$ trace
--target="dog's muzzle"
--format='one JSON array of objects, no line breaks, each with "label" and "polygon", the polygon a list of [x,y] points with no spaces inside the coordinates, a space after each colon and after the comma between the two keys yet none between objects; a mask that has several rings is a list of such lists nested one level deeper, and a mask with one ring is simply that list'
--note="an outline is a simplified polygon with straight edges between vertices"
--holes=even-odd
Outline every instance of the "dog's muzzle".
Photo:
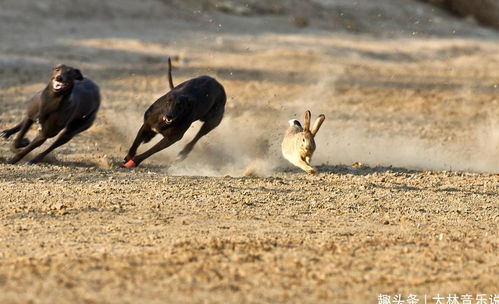
[{"label": "dog's muzzle", "polygon": [[164,115],[163,114],[162,119],[165,124],[171,124],[174,120],[175,119],[167,116],[168,115]]},{"label": "dog's muzzle", "polygon": [[69,83],[63,82],[58,81],[54,79],[52,82],[53,89],[56,91],[59,91],[64,89],[68,87],[69,85]]}]

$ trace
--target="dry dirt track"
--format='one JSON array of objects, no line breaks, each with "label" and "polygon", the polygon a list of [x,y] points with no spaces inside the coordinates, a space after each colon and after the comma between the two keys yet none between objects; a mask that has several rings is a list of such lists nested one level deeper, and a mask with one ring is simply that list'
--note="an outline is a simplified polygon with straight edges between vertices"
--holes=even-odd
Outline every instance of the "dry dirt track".
[{"label": "dry dirt track", "polygon": [[[62,61],[76,66],[102,86],[103,106],[96,126],[60,149],[44,164],[34,167],[3,165],[10,155],[9,142],[2,142],[0,153],[0,303],[290,303],[376,303],[378,294],[499,294],[498,224],[499,220],[499,138],[497,84],[499,77],[499,47],[497,33],[432,10],[429,6],[406,1],[382,0],[376,8],[351,8],[348,1],[314,1],[343,4],[347,18],[328,23],[327,9],[306,28],[296,28],[289,15],[237,16],[220,12],[208,5],[200,12],[193,1],[141,1],[119,5],[119,1],[77,1],[70,5],[63,1],[9,1],[0,2],[0,130],[18,121],[26,98],[42,86],[51,66]],[[174,83],[199,74],[213,74],[227,89],[229,97],[225,122],[196,147],[184,164],[170,165],[181,145],[162,153],[130,172],[118,167],[139,125],[144,109],[166,90],[165,64],[167,55],[174,56]],[[288,119],[301,116],[305,107],[328,117],[319,135],[316,159],[321,174],[309,176],[290,168],[279,156],[278,145]],[[44,18],[50,10],[61,16],[58,20]],[[404,18],[414,10],[419,19]],[[372,166],[351,166],[354,161]],[[306,14],[319,14],[312,6]]]}]

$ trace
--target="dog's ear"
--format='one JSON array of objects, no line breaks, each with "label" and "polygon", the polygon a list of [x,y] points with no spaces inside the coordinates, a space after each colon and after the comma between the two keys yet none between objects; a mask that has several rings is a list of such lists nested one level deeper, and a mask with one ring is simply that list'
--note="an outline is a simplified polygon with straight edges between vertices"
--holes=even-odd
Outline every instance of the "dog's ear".
[{"label": "dog's ear", "polygon": [[65,65],[60,63],[61,64],[57,64],[56,66],[53,67],[54,72],[56,70],[59,70],[63,68],[64,66],[65,68]]},{"label": "dog's ear", "polygon": [[83,76],[80,70],[79,69],[75,69],[74,71],[75,75],[75,79],[78,80],[83,80]]}]

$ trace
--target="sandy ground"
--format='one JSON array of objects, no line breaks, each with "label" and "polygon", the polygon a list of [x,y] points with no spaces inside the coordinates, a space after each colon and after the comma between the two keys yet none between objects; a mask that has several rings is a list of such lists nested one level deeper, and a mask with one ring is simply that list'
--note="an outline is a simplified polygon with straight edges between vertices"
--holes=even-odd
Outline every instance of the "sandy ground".
[{"label": "sandy ground", "polygon": [[[46,84],[52,66],[60,62],[75,65],[101,86],[103,103],[96,125],[50,155],[45,163],[33,166],[4,164],[11,155],[9,141],[0,144],[0,303],[376,303],[379,294],[499,294],[499,177],[499,99],[499,34],[467,20],[459,20],[422,3],[403,1],[284,1],[268,6],[256,2],[217,1],[71,1],[6,1],[0,2],[0,130],[9,127],[21,119],[27,98]],[[199,143],[184,163],[173,163],[174,156],[200,127],[196,123],[180,143],[145,161],[139,169],[127,170],[118,167],[137,131],[146,107],[167,90],[166,57],[174,58],[174,83],[205,73],[216,77],[225,87],[229,98],[223,123]],[[327,117],[317,139],[317,150],[313,162],[321,173],[311,176],[294,169],[279,155],[280,140],[290,118],[301,118],[305,109]]]}]

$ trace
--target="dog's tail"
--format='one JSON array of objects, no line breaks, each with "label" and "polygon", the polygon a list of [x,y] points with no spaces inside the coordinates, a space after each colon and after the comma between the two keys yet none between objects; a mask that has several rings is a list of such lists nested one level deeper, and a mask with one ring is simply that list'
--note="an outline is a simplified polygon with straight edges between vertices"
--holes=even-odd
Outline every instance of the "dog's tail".
[{"label": "dog's tail", "polygon": [[168,57],[168,77],[170,89],[171,91],[174,87],[174,84],[173,83],[171,71],[172,67],[171,63],[171,59],[172,58]]}]

